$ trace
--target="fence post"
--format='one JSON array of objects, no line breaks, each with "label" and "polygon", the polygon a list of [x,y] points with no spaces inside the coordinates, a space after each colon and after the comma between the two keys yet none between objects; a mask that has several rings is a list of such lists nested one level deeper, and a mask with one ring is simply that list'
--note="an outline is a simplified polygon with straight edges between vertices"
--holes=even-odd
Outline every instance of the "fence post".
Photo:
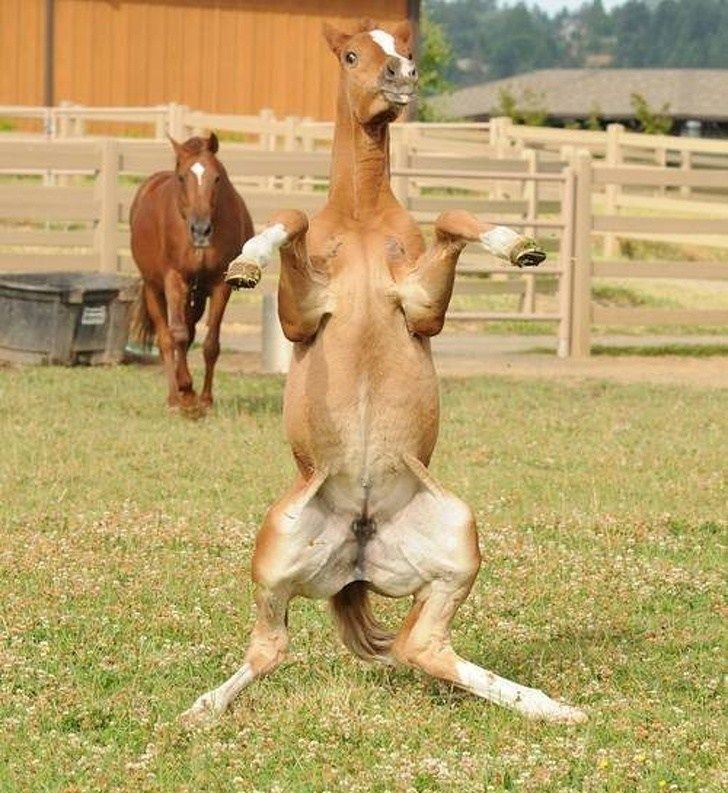
[{"label": "fence post", "polygon": [[[391,167],[394,171],[408,168],[410,155],[410,133],[409,124],[407,122],[390,127],[391,141]],[[396,197],[404,207],[408,207],[410,180],[409,176],[394,176],[391,181],[391,186]]]},{"label": "fence post", "polygon": [[262,310],[261,346],[262,368],[265,373],[286,373],[289,368],[292,351],[292,344],[285,337],[282,330],[278,314],[277,291],[263,295]]},{"label": "fence post", "polygon": [[[612,166],[619,166],[623,161],[621,137],[625,129],[622,124],[608,124],[607,129],[606,156],[606,164]],[[611,215],[617,214],[619,203],[618,199],[621,187],[617,185],[606,185],[605,193],[606,214]],[[612,258],[616,255],[617,245],[617,239],[614,233],[610,232],[604,235],[604,258]]]},{"label": "fence post", "polygon": [[168,133],[171,137],[180,142],[186,139],[184,117],[186,108],[177,103],[171,102],[168,106]]},{"label": "fence post", "polygon": [[[564,179],[561,206],[561,220],[563,224],[560,249],[559,306],[560,318],[557,336],[557,356],[564,359],[570,355],[573,298],[572,296],[574,258],[575,214],[574,216],[576,182],[573,164],[563,170]],[[574,153],[570,152],[570,159],[573,163]]]},{"label": "fence post", "polygon": [[[286,153],[295,151],[296,145],[296,135],[299,122],[299,118],[294,116],[287,116],[284,120],[285,130],[283,136],[283,149]],[[282,188],[284,193],[289,193],[293,192],[295,182],[300,181],[300,177],[285,176],[282,180]]]},{"label": "fence post", "polygon": [[99,141],[100,159],[95,188],[99,211],[98,217],[95,228],[94,246],[98,255],[98,266],[101,271],[116,271],[118,266],[117,254],[118,230],[118,168],[119,164],[118,147],[118,140],[111,138],[105,138]]},{"label": "fence post", "polygon": [[584,357],[590,355],[591,313],[591,275],[592,183],[592,158],[588,151],[583,150],[578,153],[576,160],[576,194],[574,218],[574,264],[572,280],[572,296],[570,353],[572,357]]},{"label": "fence post", "polygon": [[[681,151],[681,169],[683,173],[689,173],[692,169],[692,152],[686,148]],[[692,193],[691,186],[687,185],[682,185],[680,188],[680,195],[684,198],[690,198]]]}]

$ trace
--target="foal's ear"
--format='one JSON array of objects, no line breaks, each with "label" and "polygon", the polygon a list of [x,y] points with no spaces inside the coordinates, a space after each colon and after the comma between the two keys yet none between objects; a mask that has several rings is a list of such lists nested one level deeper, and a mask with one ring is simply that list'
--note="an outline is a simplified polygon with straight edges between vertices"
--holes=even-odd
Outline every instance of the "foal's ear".
[{"label": "foal's ear", "polygon": [[215,155],[219,148],[219,142],[217,137],[215,133],[212,131],[207,139],[206,146],[209,152]]},{"label": "foal's ear", "polygon": [[396,41],[400,44],[402,48],[411,49],[412,46],[413,32],[412,26],[409,20],[400,21],[394,28],[393,35]]},{"label": "foal's ear", "polygon": [[369,32],[378,29],[379,25],[374,21],[370,18],[365,18],[360,22],[359,27],[359,32]]},{"label": "foal's ear", "polygon": [[328,23],[324,23],[323,28],[324,37],[325,37],[330,48],[338,57],[346,44],[351,37],[351,35],[335,28]]}]

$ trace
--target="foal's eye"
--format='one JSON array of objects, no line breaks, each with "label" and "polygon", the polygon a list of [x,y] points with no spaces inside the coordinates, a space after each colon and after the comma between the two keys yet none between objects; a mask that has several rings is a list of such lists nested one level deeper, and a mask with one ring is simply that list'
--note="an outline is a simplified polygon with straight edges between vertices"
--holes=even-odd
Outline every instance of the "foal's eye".
[{"label": "foal's eye", "polygon": [[216,175],[214,182],[217,183],[220,181],[220,175]]},{"label": "foal's eye", "polygon": [[180,183],[184,183],[185,179],[184,175],[180,174],[178,174],[178,179]]},{"label": "foal's eye", "polygon": [[358,57],[355,52],[350,51],[345,54],[345,60],[348,65],[353,66],[357,63]]}]

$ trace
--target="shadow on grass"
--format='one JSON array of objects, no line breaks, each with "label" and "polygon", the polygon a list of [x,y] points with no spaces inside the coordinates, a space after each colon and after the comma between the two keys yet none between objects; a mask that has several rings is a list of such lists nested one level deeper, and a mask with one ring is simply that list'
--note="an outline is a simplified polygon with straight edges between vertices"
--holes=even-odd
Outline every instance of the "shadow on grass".
[{"label": "shadow on grass", "polygon": [[633,356],[656,357],[671,356],[703,358],[707,357],[728,356],[728,344],[678,344],[672,343],[661,345],[610,346],[606,345],[592,345],[591,350],[592,355],[611,357]]},{"label": "shadow on grass", "polygon": [[[630,345],[622,346],[593,344],[590,351],[593,356],[610,357],[667,357],[702,358],[728,356],[728,344],[681,344],[672,343],[660,345]],[[519,354],[528,355],[544,355],[552,357],[556,356],[555,350],[547,347],[538,346],[522,350]]]},{"label": "shadow on grass", "polygon": [[277,392],[249,395],[239,395],[220,398],[216,403],[217,410],[221,413],[228,416],[250,415],[255,416],[281,415],[283,405],[283,395],[281,390]]}]

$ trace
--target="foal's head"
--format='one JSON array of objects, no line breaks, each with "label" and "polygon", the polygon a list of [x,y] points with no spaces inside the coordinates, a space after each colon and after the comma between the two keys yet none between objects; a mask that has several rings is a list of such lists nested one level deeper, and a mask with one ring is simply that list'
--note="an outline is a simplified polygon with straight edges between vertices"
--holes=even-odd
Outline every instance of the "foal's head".
[{"label": "foal's head", "polygon": [[218,149],[218,139],[213,132],[208,138],[193,137],[181,144],[169,137],[176,155],[175,174],[179,209],[186,222],[192,245],[197,248],[209,247],[213,229],[213,220],[220,181],[226,177],[224,169],[215,156]]},{"label": "foal's head", "polygon": [[344,33],[328,25],[324,25],[324,33],[330,47],[339,60],[342,68],[342,77],[352,111],[359,123],[368,124],[380,120],[384,122],[393,120],[414,97],[417,75],[412,49],[412,30],[409,21],[400,22],[390,34],[381,29],[373,22],[365,20],[355,34]]}]

